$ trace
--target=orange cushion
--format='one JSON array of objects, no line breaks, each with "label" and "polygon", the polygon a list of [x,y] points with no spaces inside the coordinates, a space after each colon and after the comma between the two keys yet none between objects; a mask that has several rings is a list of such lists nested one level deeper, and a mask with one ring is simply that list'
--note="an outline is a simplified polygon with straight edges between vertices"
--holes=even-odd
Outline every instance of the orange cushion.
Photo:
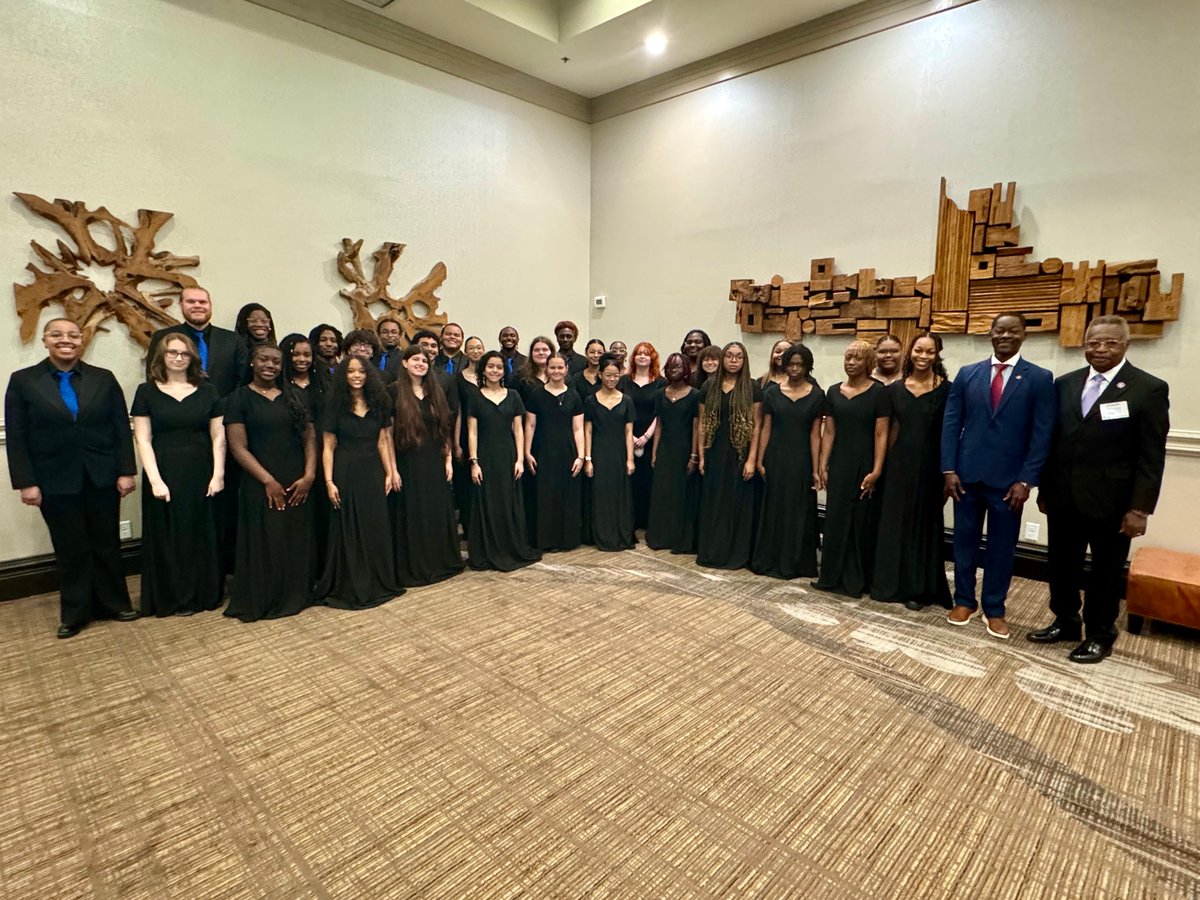
[{"label": "orange cushion", "polygon": [[1200,628],[1200,556],[1158,548],[1144,547],[1137,550],[1130,564],[1126,595],[1127,613],[1194,628]]}]

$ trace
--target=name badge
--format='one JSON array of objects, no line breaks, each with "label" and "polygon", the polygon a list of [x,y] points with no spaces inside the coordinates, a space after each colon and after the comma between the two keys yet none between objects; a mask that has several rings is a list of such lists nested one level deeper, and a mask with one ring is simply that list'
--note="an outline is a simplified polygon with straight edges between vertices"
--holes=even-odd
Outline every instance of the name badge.
[{"label": "name badge", "polygon": [[1102,420],[1107,421],[1121,419],[1125,419],[1129,417],[1129,413],[1127,401],[1119,401],[1117,402],[1105,403],[1100,405],[1100,412]]}]

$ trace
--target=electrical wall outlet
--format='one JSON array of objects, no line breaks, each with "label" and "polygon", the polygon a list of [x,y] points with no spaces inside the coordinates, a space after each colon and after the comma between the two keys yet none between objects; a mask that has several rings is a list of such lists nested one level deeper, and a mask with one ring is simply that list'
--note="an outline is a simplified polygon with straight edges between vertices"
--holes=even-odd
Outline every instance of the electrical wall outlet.
[{"label": "electrical wall outlet", "polygon": [[1029,522],[1025,526],[1024,539],[1032,541],[1038,541],[1040,538],[1041,527],[1039,523]]},{"label": "electrical wall outlet", "polygon": [[121,520],[119,524],[119,530],[120,538],[124,540],[132,539],[132,529],[130,520]]}]

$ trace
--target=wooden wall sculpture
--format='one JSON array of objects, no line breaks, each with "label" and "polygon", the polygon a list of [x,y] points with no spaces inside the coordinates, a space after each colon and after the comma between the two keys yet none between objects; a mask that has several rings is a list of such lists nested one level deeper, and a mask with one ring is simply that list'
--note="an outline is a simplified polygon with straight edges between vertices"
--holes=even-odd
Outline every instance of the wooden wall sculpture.
[{"label": "wooden wall sculpture", "polygon": [[1058,332],[1062,347],[1081,347],[1088,321],[1101,314],[1119,314],[1128,320],[1133,338],[1161,337],[1165,322],[1179,319],[1184,274],[1173,274],[1165,292],[1156,259],[1109,263],[1104,261],[1068,263],[1053,257],[1039,261],[1028,259],[1034,248],[1020,244],[1020,226],[1014,222],[1015,182],[972,190],[965,210],[947,196],[944,177],[941,186],[934,275],[878,278],[875,269],[863,268],[853,275],[837,274],[833,258],[812,259],[809,281],[788,283],[779,274],[763,285],[746,278],[731,281],[729,299],[737,304],[736,319],[745,333],[781,333],[793,341],[805,334],[858,336],[870,340],[892,332],[905,344],[919,332],[987,334],[993,317],[1000,312],[1024,313],[1028,332]]},{"label": "wooden wall sculpture", "polygon": [[[20,336],[23,342],[33,341],[41,311],[51,304],[60,304],[63,316],[75,322],[82,330],[85,347],[108,319],[115,319],[126,326],[132,339],[147,348],[153,331],[178,323],[166,310],[184,287],[196,286],[196,280],[179,269],[198,267],[199,257],[183,257],[154,249],[158,232],[173,217],[173,213],[139,209],[136,229],[102,207],[90,211],[83,202],[57,199],[52,203],[34,195],[18,192],[14,194],[30,211],[57,224],[65,232],[74,246],[57,241],[57,255],[33,240],[30,244],[46,269],[29,262],[26,268],[35,276],[31,284],[13,284],[16,310],[20,320]],[[112,269],[113,289],[103,290],[88,274],[93,265]],[[156,282],[165,286],[156,290],[142,289],[143,282]],[[93,227],[112,242],[99,241]]]},{"label": "wooden wall sculpture", "polygon": [[407,245],[386,241],[372,254],[373,266],[371,279],[365,276],[360,256],[363,241],[343,238],[341,251],[337,254],[337,269],[344,279],[355,286],[340,291],[340,295],[351,304],[355,328],[375,328],[377,320],[370,311],[371,304],[384,302],[389,308],[383,315],[391,315],[401,323],[403,341],[406,346],[417,331],[424,329],[440,330],[447,322],[447,316],[438,309],[440,300],[435,293],[448,276],[444,262],[437,262],[426,277],[419,281],[401,298],[394,298],[388,292],[388,284],[396,262]]}]

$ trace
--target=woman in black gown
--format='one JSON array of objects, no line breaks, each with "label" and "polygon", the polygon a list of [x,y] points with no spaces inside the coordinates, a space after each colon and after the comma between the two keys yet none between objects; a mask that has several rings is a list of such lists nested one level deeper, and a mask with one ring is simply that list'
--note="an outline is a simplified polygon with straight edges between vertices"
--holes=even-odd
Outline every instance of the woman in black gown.
[{"label": "woman in black gown", "polygon": [[583,465],[584,447],[583,406],[578,394],[566,384],[568,369],[566,361],[556,354],[547,363],[548,382],[532,394],[525,414],[524,433],[526,466],[523,478],[533,486],[525,500],[530,544],[541,551],[564,551],[576,548],[581,543],[581,487],[579,475]]},{"label": "woman in black gown", "polygon": [[587,342],[584,353],[587,364],[586,368],[567,379],[569,386],[573,388],[579,396],[581,401],[585,400],[599,389],[601,385],[599,374],[599,361],[606,351],[604,341],[594,338]]},{"label": "woman in black gown", "polygon": [[[290,385],[303,400],[308,410],[310,420],[315,430],[319,427],[325,394],[328,389],[330,378],[323,366],[317,365],[315,349],[310,339],[299,333],[286,335],[279,346],[282,356],[282,384]],[[306,502],[311,508],[315,538],[314,552],[318,567],[325,556],[332,510],[325,492],[321,490],[310,491]]]},{"label": "woman in black gown", "polygon": [[699,414],[701,431],[699,468],[703,478],[697,540],[697,564],[713,568],[734,569],[746,567],[751,558],[755,522],[755,477],[762,396],[760,387],[749,376],[745,345],[732,341],[723,348],[720,373],[710,378],[703,395]]},{"label": "woman in black gown", "polygon": [[518,391],[504,387],[505,361],[499,351],[489,351],[479,362],[483,375],[483,384],[468,414],[468,437],[469,459],[475,492],[468,532],[468,564],[474,569],[514,570],[538,561],[542,555],[530,545],[527,538],[521,477],[523,473],[523,420],[525,409]]},{"label": "woman in black gown", "polygon": [[697,365],[692,372],[692,378],[693,386],[697,388],[703,398],[709,379],[720,370],[722,358],[722,348],[714,345],[709,345],[701,349],[697,357]]},{"label": "woman in black gown", "polygon": [[551,339],[544,336],[538,336],[531,341],[527,358],[518,371],[517,382],[515,386],[524,404],[532,392],[546,382],[546,364],[555,351]]},{"label": "woman in black gown", "polygon": [[221,606],[222,592],[216,513],[212,498],[224,488],[225,441],[219,393],[203,377],[195,344],[186,335],[172,334],[158,344],[149,367],[150,380],[138,386],[132,405],[134,438],[143,467],[142,513],[143,517],[142,570],[140,612],[146,616],[188,615]]},{"label": "woman in black gown", "polygon": [[447,396],[448,406],[452,406],[454,437],[453,459],[454,477],[453,485],[454,503],[458,510],[460,525],[465,536],[469,521],[471,500],[473,492],[468,454],[466,416],[471,404],[477,396],[482,377],[479,368],[479,362],[486,350],[483,340],[476,336],[466,338],[463,347],[463,362],[454,379],[455,398]]},{"label": "woman in black gown", "polygon": [[695,526],[699,505],[700,480],[698,474],[699,407],[700,393],[690,385],[690,370],[686,358],[681,353],[673,353],[666,359],[664,389],[657,395],[655,415],[657,422],[651,453],[653,473],[649,513],[645,536],[647,545],[654,549],[667,549],[674,553],[695,553]]},{"label": "woman in black gown", "polygon": [[449,407],[437,378],[431,377],[428,357],[418,345],[410,345],[401,355],[401,372],[397,381],[388,387],[394,399],[394,452],[393,482],[400,488],[389,498],[397,583],[406,587],[433,584],[457,574],[463,570],[450,483],[452,478],[452,433]]},{"label": "woman in black gown", "polygon": [[591,525],[592,544],[599,550],[614,551],[634,548],[636,542],[634,532],[632,486],[631,480],[634,470],[634,450],[633,425],[636,413],[631,399],[617,390],[620,374],[618,362],[610,353],[601,358],[600,367],[602,387],[585,403],[584,454],[584,472],[592,484]]},{"label": "woman in black gown", "polygon": [[813,364],[812,351],[801,343],[784,352],[781,365],[787,379],[781,384],[771,383],[764,392],[763,419],[757,468],[764,481],[764,489],[751,568],[755,573],[785,579],[816,576],[818,534],[817,491],[823,488],[818,467],[823,419],[825,412],[825,396],[809,379]]},{"label": "woman in black gown", "polygon": [[[278,345],[272,314],[265,306],[253,302],[244,305],[238,312],[235,322],[235,331],[245,343],[247,360],[256,346],[263,344]],[[247,362],[247,368],[242,381],[248,384],[252,379],[252,373]]]},{"label": "woman in black gown", "polygon": [[875,361],[872,344],[856,339],[844,353],[845,381],[831,386],[827,392],[827,409],[819,466],[826,489],[826,513],[819,580],[812,585],[816,588],[857,598],[870,589],[877,521],[875,486],[882,474],[887,446],[889,412],[885,387],[869,377]]},{"label": "woman in black gown", "polygon": [[635,469],[632,479],[635,529],[644,529],[648,522],[653,468],[651,464],[651,445],[656,429],[656,402],[664,383],[660,375],[658,353],[650,342],[641,342],[634,347],[630,372],[619,381],[618,390],[632,401],[635,409],[634,433],[634,453]]},{"label": "woman in black gown", "polygon": [[316,475],[317,453],[315,432],[306,403],[295,389],[280,377],[283,354],[271,345],[259,345],[251,356],[252,381],[234,392],[226,399],[225,424],[229,448],[243,470],[240,489],[235,571],[230,600],[224,615],[248,621],[293,615],[310,605],[319,558],[316,552],[313,522],[314,507],[309,496]]},{"label": "woman in black gown", "polygon": [[759,386],[765,391],[770,384],[780,384],[788,379],[783,367],[783,356],[792,346],[791,342],[785,339],[781,339],[774,344],[771,351],[768,369],[758,380]]},{"label": "woman in black gown", "polygon": [[940,462],[940,446],[944,409],[951,385],[941,358],[942,340],[937,334],[924,334],[914,339],[903,366],[903,378],[889,387],[891,413],[889,443],[880,504],[880,522],[870,595],[876,600],[901,603],[914,610],[935,604],[950,609],[952,605],[942,554],[944,539],[944,482]]},{"label": "woman in black gown", "polygon": [[392,538],[390,532],[387,495],[395,489],[392,446],[390,439],[391,403],[377,367],[366,357],[349,356],[338,366],[323,413],[323,469],[326,480],[326,492],[333,509],[326,558],[316,593],[326,605],[343,609],[361,609],[376,606],[405,592],[397,582]]}]

